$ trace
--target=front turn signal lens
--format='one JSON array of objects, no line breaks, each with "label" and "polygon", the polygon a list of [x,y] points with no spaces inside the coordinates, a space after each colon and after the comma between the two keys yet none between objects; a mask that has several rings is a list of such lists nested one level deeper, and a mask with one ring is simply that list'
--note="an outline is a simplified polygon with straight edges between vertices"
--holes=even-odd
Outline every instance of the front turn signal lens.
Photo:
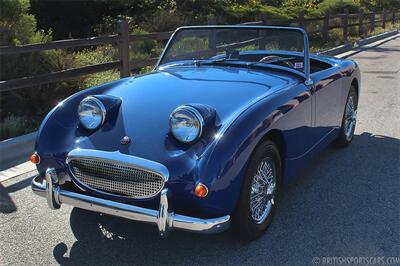
[{"label": "front turn signal lens", "polygon": [[40,162],[40,156],[36,153],[32,154],[30,157],[30,161],[34,164],[39,164]]},{"label": "front turn signal lens", "polygon": [[203,198],[207,196],[208,194],[208,189],[204,184],[200,183],[196,185],[195,190],[195,192],[194,190],[196,196],[200,198]]}]

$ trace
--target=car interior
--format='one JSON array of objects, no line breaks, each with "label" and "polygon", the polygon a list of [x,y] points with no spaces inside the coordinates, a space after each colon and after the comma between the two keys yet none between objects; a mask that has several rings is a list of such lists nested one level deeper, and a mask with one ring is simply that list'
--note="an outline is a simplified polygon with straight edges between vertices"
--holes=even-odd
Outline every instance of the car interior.
[{"label": "car interior", "polygon": [[[226,51],[225,58],[232,60],[237,60],[244,61],[265,63],[278,65],[295,69],[303,72],[304,65],[303,67],[303,57],[298,55],[274,53],[242,53],[236,49],[232,51]],[[310,73],[318,72],[332,67],[332,65],[328,63],[323,61],[310,58]]]}]

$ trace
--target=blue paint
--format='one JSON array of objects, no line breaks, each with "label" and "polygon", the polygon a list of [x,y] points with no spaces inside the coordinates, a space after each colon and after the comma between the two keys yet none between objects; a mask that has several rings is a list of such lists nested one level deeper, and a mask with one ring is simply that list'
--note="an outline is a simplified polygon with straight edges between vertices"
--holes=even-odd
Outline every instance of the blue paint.
[{"label": "blue paint", "polygon": [[[171,193],[171,204],[175,212],[182,214],[194,214],[199,217],[213,217],[232,213],[237,203],[248,160],[254,149],[264,136],[273,130],[282,136],[284,143],[284,175],[283,179],[285,183],[305,165],[310,158],[336,138],[343,114],[344,106],[351,82],[355,79],[359,82],[360,76],[358,67],[352,61],[312,55],[310,59],[319,60],[331,64],[331,68],[311,74],[314,84],[310,86],[304,85],[304,78],[291,72],[278,69],[251,69],[244,67],[202,66],[188,66],[160,68],[150,73],[105,84],[82,91],[66,99],[51,111],[40,127],[36,144],[36,151],[41,155],[41,162],[37,168],[42,176],[47,168],[53,167],[61,174],[69,176],[65,163],[67,153],[73,149],[79,148],[115,151],[148,159],[164,164],[169,169],[170,178],[166,185]],[[177,107],[184,104],[195,106],[206,118],[207,127],[201,139],[192,145],[185,145],[177,142],[169,132],[169,115]],[[88,132],[79,125],[77,110],[79,102],[88,95],[98,95],[108,108],[106,123],[96,132]],[[100,195],[101,197],[128,202],[145,207],[158,208],[159,199],[136,200]],[[209,186],[209,195],[205,198],[199,199],[193,195],[194,186],[199,181]],[[129,136],[132,141],[125,146],[119,142],[125,136]],[[88,192],[97,195],[93,190]]]}]

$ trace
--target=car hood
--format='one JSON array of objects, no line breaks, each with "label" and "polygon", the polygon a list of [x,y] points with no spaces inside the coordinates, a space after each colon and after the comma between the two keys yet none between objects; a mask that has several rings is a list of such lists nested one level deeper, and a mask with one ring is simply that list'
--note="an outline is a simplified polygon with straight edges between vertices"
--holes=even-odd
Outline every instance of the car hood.
[{"label": "car hood", "polygon": [[180,105],[191,104],[203,104],[214,108],[217,114],[220,125],[223,129],[236,118],[239,114],[253,103],[281,89],[300,81],[292,76],[274,72],[256,71],[243,68],[233,68],[201,66],[203,67],[177,67],[160,70],[141,76],[129,79],[126,82],[110,88],[101,93],[122,99],[115,124],[112,129],[101,129],[87,137],[83,137],[79,142],[79,147],[107,150],[116,150],[121,149],[120,140],[125,136],[129,136],[132,142],[129,146],[129,154],[158,161],[163,161],[162,155],[159,151],[166,149],[173,153],[183,148],[174,146],[168,141],[169,131],[169,117],[172,111]]},{"label": "car hood", "polygon": [[[123,80],[109,86],[102,86],[86,91],[64,102],[68,108],[56,115],[56,119],[60,127],[67,128],[65,135],[59,138],[52,138],[53,147],[64,147],[65,151],[53,151],[59,153],[63,153],[75,148],[111,151],[116,151],[144,158],[162,163],[167,163],[181,156],[188,156],[193,159],[200,155],[208,144],[202,141],[188,147],[178,146],[169,133],[169,117],[172,111],[180,105],[195,104],[201,104],[209,106],[215,109],[218,119],[218,130],[225,129],[245,110],[256,102],[284,88],[298,83],[299,79],[290,74],[269,71],[251,70],[246,68],[206,66],[198,67],[171,67],[166,69],[154,71],[148,74]],[[80,129],[76,112],[77,105],[82,98],[88,95],[100,95],[106,95],[119,98],[121,102],[117,114],[113,117],[107,117],[108,122],[100,129],[92,133],[85,133]],[[121,139],[127,135],[131,140],[129,144],[121,144]],[[46,142],[50,145],[48,136],[44,135],[40,138],[47,138]],[[43,131],[55,130],[49,128]]]}]

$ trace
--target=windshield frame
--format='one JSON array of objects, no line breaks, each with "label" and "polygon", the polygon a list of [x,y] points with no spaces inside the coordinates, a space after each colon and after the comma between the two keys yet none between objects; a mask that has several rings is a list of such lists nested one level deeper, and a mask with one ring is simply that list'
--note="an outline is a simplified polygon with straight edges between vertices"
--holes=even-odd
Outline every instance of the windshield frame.
[{"label": "windshield frame", "polygon": [[[301,33],[303,37],[303,43],[304,47],[303,52],[304,76],[306,85],[311,85],[312,81],[310,77],[310,62],[309,47],[309,43],[307,34],[304,29],[296,27],[271,26],[263,26],[241,25],[213,25],[211,26],[185,26],[177,28],[171,36],[166,45],[164,49],[155,66],[155,70],[164,65],[164,64],[161,64],[162,61],[169,50],[178,32],[185,30],[202,29],[257,29],[261,30],[263,29],[276,30],[291,31],[295,31]],[[168,64],[167,62],[165,65],[167,66]]]}]

